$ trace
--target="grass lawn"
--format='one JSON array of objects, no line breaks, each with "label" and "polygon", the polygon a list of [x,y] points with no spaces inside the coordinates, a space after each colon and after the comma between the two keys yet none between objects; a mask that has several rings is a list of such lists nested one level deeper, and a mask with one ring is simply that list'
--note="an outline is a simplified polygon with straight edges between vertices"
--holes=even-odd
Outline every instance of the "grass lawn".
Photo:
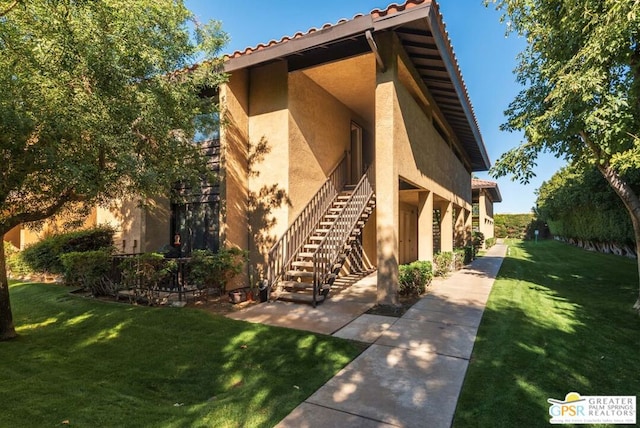
[{"label": "grass lawn", "polygon": [[355,343],[328,336],[231,320],[196,309],[153,308],[89,300],[69,295],[69,289],[61,286],[38,284],[12,284],[11,291],[14,319],[20,338],[0,344],[0,427],[249,427],[271,427],[362,351]]},{"label": "grass lawn", "polygon": [[638,370],[640,359],[640,318],[631,308],[638,294],[637,261],[615,256],[593,253],[554,241],[526,242],[515,241],[510,247],[492,291],[479,331],[454,420],[454,427],[549,427],[548,398],[563,400],[568,392],[574,391],[584,395],[640,395],[640,377]]}]

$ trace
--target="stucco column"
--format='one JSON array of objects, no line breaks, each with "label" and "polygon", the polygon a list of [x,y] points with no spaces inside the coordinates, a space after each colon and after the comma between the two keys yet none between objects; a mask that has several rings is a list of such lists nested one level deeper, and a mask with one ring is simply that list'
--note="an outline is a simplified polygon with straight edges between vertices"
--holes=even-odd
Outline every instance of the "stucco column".
[{"label": "stucco column", "polygon": [[472,212],[466,209],[464,211],[465,218],[464,216],[465,239],[465,245],[467,245],[470,241],[471,243],[472,235]]},{"label": "stucco column", "polygon": [[441,252],[448,252],[453,251],[453,228],[454,224],[453,213],[453,206],[452,202],[447,201],[443,201],[440,205],[441,211]]},{"label": "stucco column", "polygon": [[393,126],[392,107],[394,103],[393,98],[394,89],[391,83],[378,86],[376,93],[376,106],[389,106],[389,112],[378,111],[377,116],[375,157],[376,161],[376,201],[377,251],[377,300],[379,304],[397,305],[398,273],[399,256],[398,251],[399,207],[398,176],[394,153]]},{"label": "stucco column", "polygon": [[375,96],[375,143],[376,199],[377,267],[377,300],[378,304],[397,305],[399,251],[399,211],[398,166],[394,147],[395,139],[395,118],[397,107],[397,100],[394,82],[396,75],[396,59],[391,38],[388,36],[378,39],[381,54],[385,62],[386,70],[378,69]]},{"label": "stucco column", "polygon": [[418,196],[419,201],[418,204],[418,259],[432,261],[433,259],[433,193],[429,191],[421,191]]},{"label": "stucco column", "polygon": [[487,226],[486,222],[487,216],[486,196],[482,188],[479,192],[479,200],[478,204],[479,208],[479,228],[480,232],[484,235],[486,240],[488,234],[487,230]]}]

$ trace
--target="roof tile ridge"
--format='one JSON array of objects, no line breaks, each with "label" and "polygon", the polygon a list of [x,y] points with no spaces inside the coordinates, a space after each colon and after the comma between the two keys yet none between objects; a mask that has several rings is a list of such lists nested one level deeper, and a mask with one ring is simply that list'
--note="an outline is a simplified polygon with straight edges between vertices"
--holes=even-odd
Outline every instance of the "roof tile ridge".
[{"label": "roof tile ridge", "polygon": [[[268,47],[282,43],[302,37],[312,33],[320,31],[340,25],[368,15],[369,14],[358,13],[350,19],[346,18],[342,18],[334,23],[328,22],[319,27],[312,27],[305,31],[300,30],[291,36],[286,35],[280,38],[279,40],[273,39],[266,43],[260,43],[255,46],[249,46],[242,50],[237,50],[230,54],[226,55],[229,58],[234,58],[267,48]],[[412,2],[416,0],[408,0]]]},{"label": "roof tile ridge", "polygon": [[421,5],[424,3],[431,3],[431,0],[407,0],[403,3],[393,3],[389,5],[383,10],[376,8],[370,12],[374,19],[377,18],[386,16],[393,13],[393,14],[398,13],[416,6]]}]

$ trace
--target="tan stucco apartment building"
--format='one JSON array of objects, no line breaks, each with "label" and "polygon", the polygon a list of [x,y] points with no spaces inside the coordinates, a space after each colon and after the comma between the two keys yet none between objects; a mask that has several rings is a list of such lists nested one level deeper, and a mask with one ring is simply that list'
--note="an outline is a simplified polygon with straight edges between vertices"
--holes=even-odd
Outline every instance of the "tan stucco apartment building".
[{"label": "tan stucco apartment building", "polygon": [[473,230],[481,232],[484,236],[485,240],[495,237],[494,217],[494,203],[500,203],[502,199],[497,182],[478,179],[472,179],[472,193],[473,211],[472,224]]},{"label": "tan stucco apartment building", "polygon": [[435,252],[451,250],[469,243],[472,227],[472,172],[488,170],[490,163],[457,61],[435,0],[410,0],[365,14],[228,55],[224,66],[230,80],[219,89],[223,124],[210,153],[220,171],[220,182],[199,194],[192,204],[173,205],[166,201],[158,201],[159,211],[136,211],[133,229],[121,224],[122,252],[153,251],[168,243],[177,231],[192,248],[226,246],[248,249],[251,256],[244,281],[265,280],[284,289],[305,288],[304,284],[316,284],[314,294],[326,294],[331,283],[342,273],[377,268],[378,300],[382,303],[395,303],[398,280],[398,265],[416,260],[432,260]]}]

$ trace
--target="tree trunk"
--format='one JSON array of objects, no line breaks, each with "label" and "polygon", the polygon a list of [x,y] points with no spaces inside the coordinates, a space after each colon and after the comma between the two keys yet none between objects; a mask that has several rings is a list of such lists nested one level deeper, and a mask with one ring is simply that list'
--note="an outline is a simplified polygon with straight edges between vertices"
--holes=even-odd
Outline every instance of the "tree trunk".
[{"label": "tree trunk", "polygon": [[620,176],[620,175],[607,164],[603,165],[599,165],[598,168],[608,182],[623,202],[630,216],[634,230],[635,246],[637,257],[637,262],[639,283],[638,296],[633,308],[640,312],[640,199],[634,191]]},{"label": "tree trunk", "polygon": [[17,334],[14,327],[10,301],[8,280],[6,270],[6,265],[4,247],[4,242],[3,245],[0,249],[0,341],[8,340],[17,337]]}]

